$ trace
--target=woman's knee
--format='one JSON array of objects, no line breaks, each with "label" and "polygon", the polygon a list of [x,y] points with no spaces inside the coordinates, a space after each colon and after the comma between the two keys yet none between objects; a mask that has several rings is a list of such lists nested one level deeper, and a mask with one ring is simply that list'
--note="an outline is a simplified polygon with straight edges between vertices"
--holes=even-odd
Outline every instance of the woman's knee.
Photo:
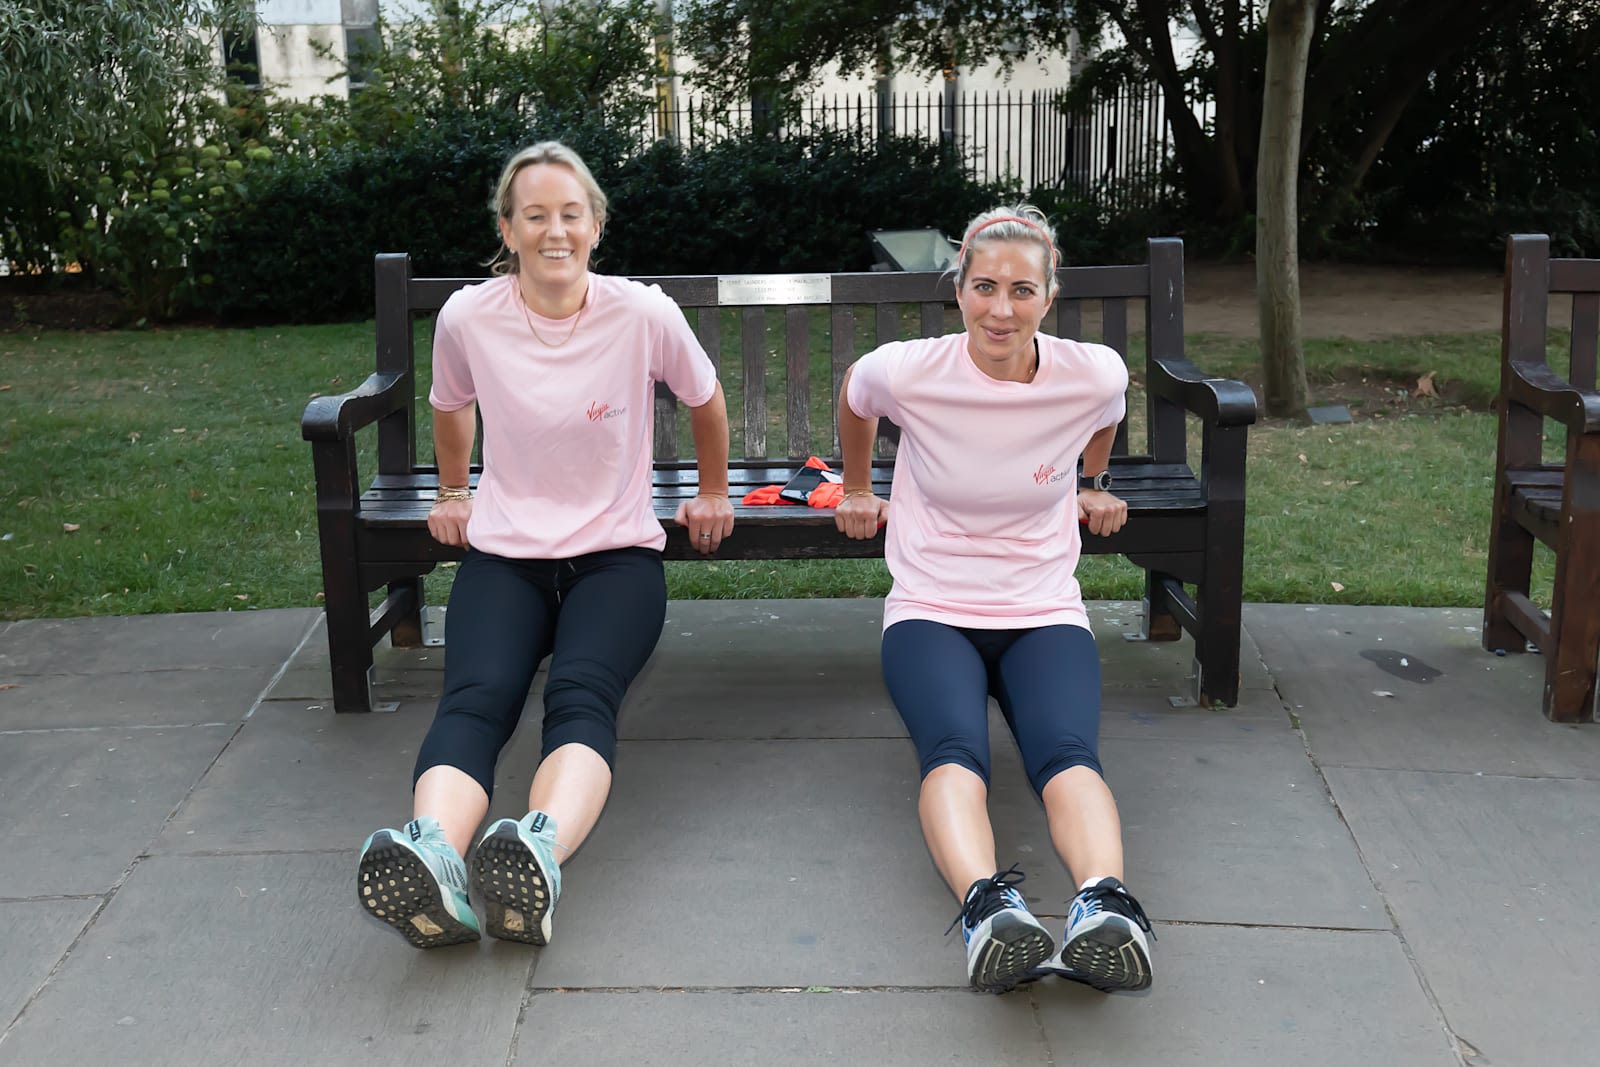
[{"label": "woman's knee", "polygon": [[919,755],[921,776],[925,780],[936,768],[953,765],[961,767],[977,775],[987,787],[990,781],[990,770],[986,746],[976,746],[970,739],[962,737],[950,737],[942,739]]},{"label": "woman's knee", "polygon": [[1103,778],[1103,771],[1095,745],[1076,739],[1060,743],[1048,757],[1031,764],[1028,771],[1030,782],[1036,794],[1042,796],[1046,786],[1061,773],[1076,768],[1084,768]]}]

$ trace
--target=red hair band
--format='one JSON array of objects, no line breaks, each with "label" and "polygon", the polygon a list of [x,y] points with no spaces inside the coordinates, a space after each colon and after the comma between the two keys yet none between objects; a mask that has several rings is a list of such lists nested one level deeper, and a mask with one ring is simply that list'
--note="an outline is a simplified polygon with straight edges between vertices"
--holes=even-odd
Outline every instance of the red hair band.
[{"label": "red hair band", "polygon": [[1039,233],[1050,251],[1052,272],[1059,264],[1059,254],[1047,232],[1036,223],[1024,217],[1013,215],[1006,215],[991,219],[981,224],[968,233],[958,251],[958,265],[963,264],[966,250],[972,239],[988,227],[1005,222],[1014,222],[1019,223]]}]

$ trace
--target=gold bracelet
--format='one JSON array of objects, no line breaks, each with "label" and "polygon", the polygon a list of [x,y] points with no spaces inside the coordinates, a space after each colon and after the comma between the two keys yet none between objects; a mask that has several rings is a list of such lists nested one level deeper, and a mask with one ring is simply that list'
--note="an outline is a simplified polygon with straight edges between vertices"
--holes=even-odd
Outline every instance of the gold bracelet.
[{"label": "gold bracelet", "polygon": [[847,490],[843,493],[843,499],[847,500],[855,497],[866,496],[876,496],[875,491],[870,488],[856,488]]},{"label": "gold bracelet", "polygon": [[464,501],[473,499],[470,489],[465,486],[456,487],[440,485],[436,493],[435,504],[453,501]]}]

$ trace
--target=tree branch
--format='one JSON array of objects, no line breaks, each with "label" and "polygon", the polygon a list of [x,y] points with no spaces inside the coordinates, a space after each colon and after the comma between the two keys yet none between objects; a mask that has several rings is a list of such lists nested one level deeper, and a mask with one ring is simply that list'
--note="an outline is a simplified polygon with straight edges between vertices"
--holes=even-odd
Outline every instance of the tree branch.
[{"label": "tree branch", "polygon": [[1220,199],[1219,211],[1227,216],[1243,213],[1242,201],[1229,196],[1216,147],[1208,138],[1188,102],[1172,48],[1169,28],[1171,17],[1170,4],[1162,0],[1136,0],[1137,28],[1122,14],[1109,12],[1128,41],[1140,40],[1148,47],[1141,50],[1162,90],[1173,135],[1175,152],[1182,167],[1199,178],[1200,192]]},{"label": "tree branch", "polygon": [[1356,26],[1335,39],[1307,78],[1306,109],[1302,131],[1303,137],[1318,129],[1344,97],[1366,82],[1366,72],[1385,69],[1394,58],[1408,60],[1420,48],[1432,51],[1441,25],[1459,26],[1483,18],[1483,7],[1501,5],[1504,0],[1377,0],[1364,12]]}]

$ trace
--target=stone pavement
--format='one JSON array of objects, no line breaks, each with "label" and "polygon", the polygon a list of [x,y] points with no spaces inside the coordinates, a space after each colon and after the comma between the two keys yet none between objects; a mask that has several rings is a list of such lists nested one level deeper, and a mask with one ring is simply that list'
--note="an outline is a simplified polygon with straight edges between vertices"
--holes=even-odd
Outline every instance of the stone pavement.
[{"label": "stone pavement", "polygon": [[[1156,921],[1155,988],[1145,997],[1108,997],[1054,980],[999,998],[966,992],[959,937],[942,933],[957,908],[936,877],[915,824],[916,762],[878,677],[879,601],[673,602],[660,650],[625,708],[614,799],[593,838],[569,867],[551,948],[488,942],[421,954],[359,913],[353,879],[356,849],[369,830],[408,818],[409,770],[439,687],[443,648],[384,651],[379,683],[394,712],[342,717],[331,712],[321,616],[310,611],[20,622],[0,629],[0,1065],[411,1064],[926,1064],[1593,1065],[1600,972],[1600,727],[1555,727],[1538,714],[1540,659],[1481,652],[1475,611],[1248,605],[1241,703],[1227,712],[1178,706],[1191,645],[1126,642],[1137,609],[1124,603],[1092,606],[1106,667],[1103,757],[1124,817],[1129,882]],[[1057,926],[1070,889],[1009,741],[998,742],[993,804],[1001,862],[1023,861],[1028,900]],[[519,815],[537,749],[537,702],[505,756],[492,816]]]}]

